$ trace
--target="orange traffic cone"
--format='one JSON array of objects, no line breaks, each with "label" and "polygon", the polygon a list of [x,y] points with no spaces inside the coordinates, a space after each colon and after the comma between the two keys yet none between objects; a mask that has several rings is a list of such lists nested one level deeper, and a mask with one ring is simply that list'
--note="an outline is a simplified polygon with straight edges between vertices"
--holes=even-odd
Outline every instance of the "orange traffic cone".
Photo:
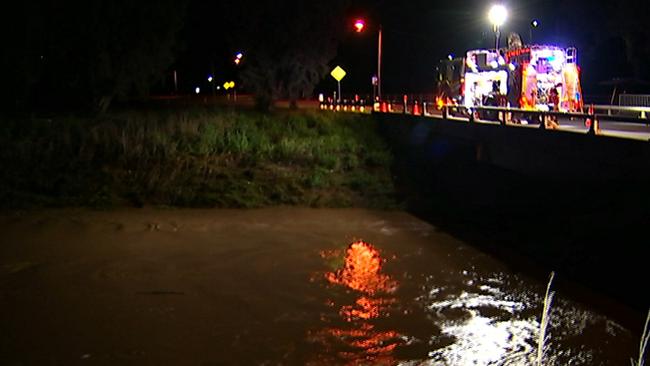
[{"label": "orange traffic cone", "polygon": [[389,112],[388,111],[387,103],[384,101],[381,102],[381,103],[381,112],[385,113]]},{"label": "orange traffic cone", "polygon": [[412,113],[414,115],[420,115],[421,113],[419,105],[417,100],[415,100]]}]

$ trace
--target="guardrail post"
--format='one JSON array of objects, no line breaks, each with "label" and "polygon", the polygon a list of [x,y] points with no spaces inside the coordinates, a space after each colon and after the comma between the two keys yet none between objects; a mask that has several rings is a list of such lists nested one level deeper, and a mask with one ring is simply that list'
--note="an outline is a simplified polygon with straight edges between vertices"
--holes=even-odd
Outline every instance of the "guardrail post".
[{"label": "guardrail post", "polygon": [[474,112],[472,109],[467,109],[467,111],[469,114],[469,122],[471,123],[475,123],[475,119]]},{"label": "guardrail post", "polygon": [[442,116],[444,120],[448,119],[448,107],[447,105],[443,105],[442,110]]},{"label": "guardrail post", "polygon": [[596,116],[592,114],[590,114],[588,118],[591,120],[590,122],[588,134],[591,135],[596,135],[598,134],[600,129],[599,128],[597,119],[596,121]]},{"label": "guardrail post", "polygon": [[497,118],[499,122],[499,124],[503,126],[506,125],[506,112],[501,113],[501,112],[497,110]]},{"label": "guardrail post", "polygon": [[591,135],[595,135],[599,133],[600,131],[596,117],[594,107],[592,103],[589,107],[588,112],[588,116],[587,121],[591,123],[589,123],[589,127],[588,134]]},{"label": "guardrail post", "polygon": [[537,116],[539,121],[540,121],[540,127],[538,127],[542,130],[546,130],[546,120],[547,116],[543,113],[542,113]]}]

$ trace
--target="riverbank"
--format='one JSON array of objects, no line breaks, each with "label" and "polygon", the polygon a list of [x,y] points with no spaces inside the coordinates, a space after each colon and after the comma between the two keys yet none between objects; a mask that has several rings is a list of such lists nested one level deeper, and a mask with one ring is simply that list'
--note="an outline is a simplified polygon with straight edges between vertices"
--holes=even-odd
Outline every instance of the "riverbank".
[{"label": "riverbank", "polygon": [[8,120],[0,124],[0,207],[8,208],[77,206],[101,208],[150,205],[184,207],[260,207],[285,204],[319,207],[392,207],[396,206],[390,172],[392,157],[382,141],[374,131],[374,121],[367,116],[306,111],[281,111],[265,114],[243,109],[192,106],[185,108],[162,108],[119,111],[96,117],[63,116],[43,119]]}]

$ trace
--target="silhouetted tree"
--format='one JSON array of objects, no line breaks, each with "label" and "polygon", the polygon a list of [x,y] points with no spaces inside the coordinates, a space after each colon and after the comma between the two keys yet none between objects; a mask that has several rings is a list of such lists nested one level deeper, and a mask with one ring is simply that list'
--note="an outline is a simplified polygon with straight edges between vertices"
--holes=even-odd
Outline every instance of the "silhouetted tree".
[{"label": "silhouetted tree", "polygon": [[11,23],[14,30],[7,56],[2,60],[3,70],[14,73],[11,82],[14,93],[5,93],[5,97],[11,100],[14,105],[26,107],[29,100],[42,104],[57,105],[63,104],[69,107],[91,107],[97,110],[105,110],[113,98],[146,93],[148,88],[174,60],[175,35],[182,25],[185,5],[183,1],[168,0],[148,1],[115,0],[61,1],[49,0],[31,1],[27,0],[19,9]]},{"label": "silhouetted tree", "polygon": [[246,87],[255,93],[258,106],[266,110],[279,98],[288,98],[294,106],[297,100],[312,93],[315,86],[329,71],[328,62],[335,58],[337,47],[337,35],[345,28],[345,19],[343,15],[345,1],[338,0],[325,2],[289,0],[285,1],[258,1],[245,0],[225,6],[234,21],[229,27],[232,44],[245,50],[246,55],[242,67],[241,79]]}]

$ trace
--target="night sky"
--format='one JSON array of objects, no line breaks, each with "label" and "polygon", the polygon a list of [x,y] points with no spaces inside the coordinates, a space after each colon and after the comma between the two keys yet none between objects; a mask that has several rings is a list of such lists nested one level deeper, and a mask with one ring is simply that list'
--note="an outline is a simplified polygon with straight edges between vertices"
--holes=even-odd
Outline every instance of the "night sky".
[{"label": "night sky", "polygon": [[[344,94],[371,95],[371,79],[377,68],[377,29],[383,28],[382,94],[423,93],[434,93],[435,69],[439,61],[449,55],[462,56],[469,49],[494,47],[494,34],[486,16],[493,2],[485,0],[412,0],[408,1],[332,0],[325,2],[250,0],[207,1],[193,0],[102,0],[80,1],[33,0],[19,3],[3,25],[4,49],[0,65],[7,73],[0,94],[0,102],[8,109],[27,111],[39,108],[43,110],[87,108],[100,109],[114,101],[149,95],[168,95],[176,92],[172,76],[176,71],[179,94],[192,94],[197,86],[204,92],[233,79],[241,92],[263,91],[274,98],[310,98],[319,93],[331,94],[338,85],[327,73],[337,65],[348,71],[341,88]],[[532,19],[540,22],[533,34],[535,43],[577,47],[584,95],[609,95],[613,86],[601,84],[616,77],[645,81],[650,80],[650,31],[643,16],[647,11],[646,0],[622,0],[615,3],[604,0],[507,0],[503,3],[509,10],[509,17],[502,29],[501,46],[510,32],[517,32],[526,44],[530,41]],[[366,19],[367,29],[362,33],[354,33],[353,22],[358,16]],[[237,52],[244,52],[243,64],[237,66],[232,62]],[[210,85],[207,80],[212,73],[216,82]],[[649,93],[646,83],[645,89],[635,91]]]},{"label": "night sky", "polygon": [[[450,54],[460,56],[468,49],[494,47],[494,34],[487,18],[487,12],[492,2],[481,0],[443,1],[437,0],[385,1],[350,1],[340,25],[344,30],[339,35],[338,55],[329,63],[332,67],[339,65],[349,73],[342,83],[343,93],[371,93],[371,77],[376,73],[377,53],[377,26],[381,24],[384,36],[383,79],[383,93],[401,93],[405,91],[432,94],[436,63]],[[631,72],[625,58],[624,42],[619,38],[609,38],[605,25],[599,26],[606,11],[595,2],[545,0],[504,1],[509,11],[509,17],[502,29],[501,46],[509,32],[518,32],[525,43],[529,42],[531,34],[531,20],[539,20],[539,26],[533,30],[534,43],[539,43],[578,47],[579,62],[583,68],[583,82],[586,93],[606,93],[609,88],[600,86],[598,82],[617,77],[629,77]],[[219,5],[202,1],[192,1],[189,6],[187,23],[182,35],[186,47],[178,63],[192,83],[211,72],[210,59],[224,78],[234,78],[238,73],[230,61],[237,48],[219,34],[229,32],[220,24],[229,14],[219,13]],[[336,89],[336,82],[328,76],[317,87],[315,91],[329,93]],[[367,25],[367,31],[360,34],[353,32],[352,23],[356,17],[365,18]]]}]

